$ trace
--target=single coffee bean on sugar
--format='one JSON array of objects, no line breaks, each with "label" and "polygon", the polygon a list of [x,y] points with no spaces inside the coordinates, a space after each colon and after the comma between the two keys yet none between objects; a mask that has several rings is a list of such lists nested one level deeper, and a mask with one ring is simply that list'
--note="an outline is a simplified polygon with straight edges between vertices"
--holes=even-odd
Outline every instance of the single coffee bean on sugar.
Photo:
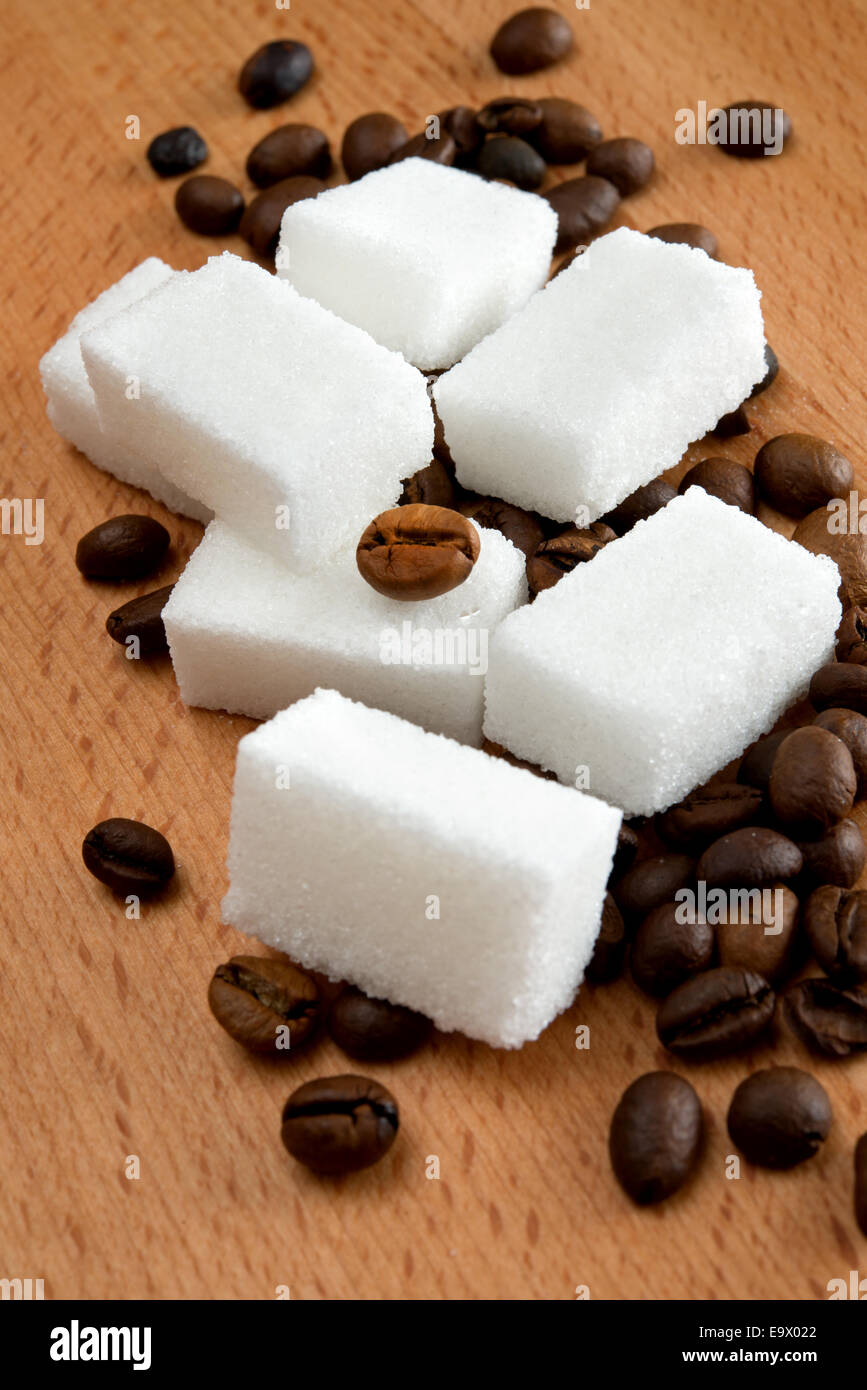
[{"label": "single coffee bean on sugar", "polygon": [[695,872],[696,880],[705,882],[708,888],[747,888],[768,886],[791,879],[801,872],[803,861],[801,852],[790,838],[770,828],[753,826],[740,828],[721,837],[706,848],[699,860]]},{"label": "single coffee bean on sugar", "polygon": [[810,435],[793,433],[776,436],[763,445],[756,455],[754,467],[757,485],[764,500],[787,516],[800,519],[835,498],[846,498],[854,484],[854,470],[850,461],[829,442]]},{"label": "single coffee bean on sugar", "polygon": [[767,792],[771,769],[778,747],[792,730],[784,729],[760,738],[748,748],[741,761],[737,775],[738,782]]},{"label": "single coffee bean on sugar", "polygon": [[75,556],[76,566],[86,578],[104,580],[130,580],[142,578],[152,573],[162,565],[170,544],[169,532],[160,523],[148,516],[129,514],[112,518],[96,526],[78,541]]},{"label": "single coffee bean on sugar", "polygon": [[529,558],[543,542],[545,535],[542,520],[539,515],[496,498],[485,498],[480,501],[472,501],[469,505],[458,508],[480,527],[497,530]]},{"label": "single coffee bean on sugar", "polygon": [[170,177],[190,172],[204,162],[208,155],[208,147],[199,133],[192,126],[182,126],[165,131],[155,137],[148,146],[146,156],[154,171],[161,177]]},{"label": "single coffee bean on sugar", "polygon": [[568,527],[558,535],[542,542],[528,559],[527,568],[527,578],[530,589],[535,594],[552,587],[566,574],[571,572],[578,564],[589,561],[607,544],[617,538],[615,532],[603,522],[594,522],[588,528]]},{"label": "single coffee bean on sugar", "polygon": [[760,814],[764,800],[761,789],[734,782],[717,784],[709,788],[701,788],[656,817],[656,827],[661,838],[675,849],[696,851],[731,831],[754,823]]},{"label": "single coffee bean on sugar", "polygon": [[852,604],[844,613],[837,634],[836,655],[838,662],[848,662],[859,665],[867,665],[867,608]]},{"label": "single coffee bean on sugar", "polygon": [[798,842],[804,860],[802,873],[798,880],[798,886],[801,891],[807,891],[824,883],[850,889],[856,883],[864,869],[867,856],[863,835],[855,821],[845,817],[818,839],[802,840]]},{"label": "single coffee bean on sugar", "polygon": [[245,62],[239,75],[238,88],[249,105],[257,109],[268,109],[289,99],[305,86],[313,72],[314,65],[311,51],[304,43],[281,38],[262,45]]},{"label": "single coffee bean on sugar", "polygon": [[603,133],[598,121],[586,107],[565,98],[549,97],[540,99],[536,104],[541,109],[541,120],[526,137],[549,164],[572,164],[581,162],[603,139]]},{"label": "single coffee bean on sugar", "polygon": [[838,707],[852,710],[867,715],[867,667],[848,663],[832,663],[819,668],[811,680],[808,697],[819,712]]},{"label": "single coffee bean on sugar", "polygon": [[[790,976],[800,965],[804,956],[799,929],[800,906],[797,896],[787,885],[777,884],[761,892],[760,900],[753,905],[749,901],[716,924],[716,940],[720,965],[749,971],[761,975],[773,986]],[[748,890],[754,895],[761,891]]]},{"label": "single coffee bean on sugar", "polygon": [[825,885],[815,890],[806,901],[803,914],[805,931],[818,964],[835,983],[846,986],[867,984],[867,892],[862,890],[848,891],[834,885]]},{"label": "single coffee bean on sugar", "polygon": [[630,967],[634,982],[648,995],[658,998],[666,996],[679,985],[710,966],[715,944],[714,931],[704,918],[695,913],[693,922],[680,921],[680,908],[673,902],[664,904],[652,910],[638,928],[631,948]]},{"label": "single coffee bean on sugar", "polygon": [[718,141],[719,148],[726,154],[741,158],[758,158],[779,153],[792,134],[792,123],[786,112],[771,103],[750,99],[732,103],[724,109],[725,121],[724,138]]},{"label": "single coffee bean on sugar", "polygon": [[663,479],[656,479],[651,482],[638,488],[614,508],[599,519],[611,527],[618,537],[626,534],[640,520],[646,519],[660,510],[678,495],[676,489]]},{"label": "single coffee bean on sugar", "polygon": [[679,890],[692,886],[695,880],[695,859],[685,854],[673,853],[649,857],[638,861],[618,880],[613,883],[611,890],[628,926],[636,926],[655,908],[674,899]]},{"label": "single coffee bean on sugar", "polygon": [[654,171],[655,163],[652,149],[643,141],[629,137],[620,137],[602,141],[589,153],[586,166],[587,174],[602,177],[612,183],[622,197],[635,193],[648,183]]},{"label": "single coffee bean on sugar", "polygon": [[862,1233],[867,1237],[867,1131],[860,1136],[855,1146],[854,1155],[855,1181],[854,1201],[856,1220]]},{"label": "single coffee bean on sugar", "polygon": [[483,738],[481,746],[482,750],[492,756],[504,759],[512,765],[528,771],[546,780],[557,780],[555,772],[547,771],[536,764],[520,758],[513,754],[503,746],[487,738]]},{"label": "single coffee bean on sugar", "polygon": [[424,131],[412,137],[392,153],[387,162],[389,166],[410,158],[420,158],[451,167],[454,163],[457,155],[457,146],[455,140],[447,130],[442,130],[438,136],[430,136]]},{"label": "single coffee bean on sugar", "polygon": [[341,160],[348,179],[354,181],[387,164],[392,154],[405,145],[409,137],[408,131],[402,122],[392,115],[381,112],[370,112],[353,120],[344,133],[341,148]]},{"label": "single coffee bean on sugar", "polygon": [[657,1071],[640,1076],[625,1091],[612,1117],[609,1139],[609,1153],[613,1171],[620,1185],[632,1200],[642,1206],[660,1202],[681,1188],[697,1165],[702,1144],[703,1122],[701,1104],[695,1091],[688,1081],[669,1071]]},{"label": "single coffee bean on sugar", "polygon": [[724,457],[710,457],[699,462],[689,469],[680,482],[678,492],[682,494],[691,486],[699,486],[712,495],[750,515],[754,515],[756,510],[756,494],[753,476],[744,465]]},{"label": "single coffee bean on sugar", "polygon": [[594,947],[593,954],[585,972],[585,980],[593,984],[602,984],[609,983],[621,976],[623,968],[626,943],[626,932],[622,916],[610,892],[605,894],[600,930]]},{"label": "single coffee bean on sugar", "polygon": [[481,131],[487,134],[501,134],[515,136],[525,136],[539,127],[543,117],[543,108],[539,102],[519,97],[506,96],[490,101],[477,112],[475,119]]},{"label": "single coffee bean on sugar", "polygon": [[781,742],[772,765],[769,782],[769,797],[775,816],[783,827],[799,838],[820,836],[849,813],[853,806],[857,785],[853,759],[846,744],[829,731],[814,724],[794,731]]},{"label": "single coffee bean on sugar", "polygon": [[397,1103],[391,1093],[377,1081],[363,1076],[348,1074],[314,1080],[304,1084],[291,1094],[283,1108],[281,1135],[286,1149],[298,1161],[318,1173],[335,1176],[369,1167],[385,1156],[395,1140],[399,1125],[399,1115]]},{"label": "single coffee bean on sugar", "polygon": [[237,230],[244,210],[244,199],[239,189],[226,179],[210,175],[194,175],[180,183],[175,195],[175,208],[179,218],[188,229],[200,235],[215,236],[229,235]]},{"label": "single coffee bean on sugar", "polygon": [[273,260],[276,252],[283,215],[287,208],[304,199],[314,197],[325,190],[326,185],[321,181],[309,176],[296,176],[273,184],[252,199],[244,212],[239,228],[241,236],[262,259]]},{"label": "single coffee bean on sugar", "polygon": [[411,478],[405,480],[402,493],[398,505],[422,504],[448,508],[454,507],[456,499],[454,478],[438,457],[433,457],[426,467],[417,471]]},{"label": "single coffee bean on sugar", "polygon": [[761,1069],[744,1079],[735,1090],[727,1115],[727,1128],[732,1141],[751,1163],[770,1169],[785,1170],[815,1156],[829,1133],[832,1121],[831,1104],[824,1088],[816,1078],[799,1068],[775,1066]]},{"label": "single coffee bean on sugar", "polygon": [[839,518],[831,514],[826,506],[821,506],[801,519],[791,538],[812,553],[828,555],[837,565],[841,578],[839,596],[844,607],[867,605],[867,536],[847,528],[849,524],[844,518],[842,531]]},{"label": "single coffee bean on sugar", "polygon": [[867,785],[867,717],[852,710],[832,707],[819,713],[814,720],[814,724],[827,730],[840,739],[848,748],[852,758],[858,785],[858,794],[862,795]]},{"label": "single coffee bean on sugar", "polygon": [[259,188],[264,188],[289,177],[307,175],[326,180],[331,172],[333,162],[328,138],[319,128],[303,123],[291,123],[276,128],[256,144],[247,157],[246,172],[249,179]]},{"label": "single coffee bean on sugar", "polygon": [[330,1037],[350,1057],[368,1063],[382,1063],[403,1058],[418,1050],[430,1038],[433,1024],[425,1016],[406,1007],[370,997],[355,987],[349,987],[342,992],[333,1003],[328,1015],[327,1026]]},{"label": "single coffee bean on sugar", "polygon": [[555,256],[576,247],[596,234],[610,221],[620,201],[620,196],[614,185],[607,179],[587,175],[565,181],[543,194],[558,216],[558,231],[554,249]]},{"label": "single coffee bean on sugar", "polygon": [[722,415],[711,432],[720,438],[729,438],[742,435],[750,432],[751,426],[748,418],[742,406],[738,406],[734,411]]},{"label": "single coffee bean on sugar", "polygon": [[713,232],[700,224],[685,222],[677,223],[661,224],[650,229],[646,235],[674,244],[685,244],[704,251],[710,258],[717,258],[718,250],[718,240]]},{"label": "single coffee bean on sugar", "polygon": [[479,533],[471,522],[457,512],[446,508],[416,504],[387,510],[372,521],[359,540],[356,556],[359,572],[369,585],[384,596],[405,601],[414,601],[437,597],[452,590],[468,578],[480,552]]},{"label": "single coffee bean on sugar", "polygon": [[813,1051],[832,1059],[844,1058],[867,1049],[867,986],[845,988],[826,979],[817,977],[804,980],[790,987],[783,997],[783,1011],[786,1021],[796,1035]]},{"label": "single coffee bean on sugar", "polygon": [[497,30],[490,44],[490,53],[497,67],[507,75],[520,75],[545,69],[563,58],[571,51],[574,41],[572,30],[567,20],[557,11],[542,7],[532,7],[520,11],[508,18]]},{"label": "single coffee bean on sugar", "polygon": [[779,370],[779,363],[776,353],[766,341],[764,351],[765,355],[766,369],[765,375],[752,389],[747,399],[752,400],[767,390],[776,378]]},{"label": "single coffee bean on sugar", "polygon": [[253,1052],[285,1058],[310,1038],[318,1021],[321,1008],[319,990],[312,977],[289,962],[275,958],[240,955],[217,967],[209,986],[208,1004],[216,1020],[234,1040]]},{"label": "single coffee bean on sugar", "polygon": [[[140,658],[154,657],[168,652],[168,645],[162,617],[162,612],[173,590],[174,585],[169,585],[129,601],[111,612],[106,619],[106,630],[111,638],[131,650]],[[128,647],[133,639],[136,646]]]},{"label": "single coffee bean on sugar", "polygon": [[515,136],[499,135],[490,138],[483,144],[476,159],[476,170],[483,177],[490,179],[504,179],[525,191],[532,191],[540,187],[547,173],[547,164],[528,142]]},{"label": "single coffee bean on sugar", "polygon": [[151,897],[163,890],[174,876],[175,862],[170,844],[160,832],[145,823],[130,819],[115,817],[98,823],[87,833],[82,846],[83,861],[88,870],[116,893],[124,896]]},{"label": "single coffee bean on sugar", "polygon": [[701,973],[681,984],[663,1001],[658,1010],[656,1024],[658,1037],[666,1048],[680,1056],[697,1061],[708,1061],[740,1051],[757,1043],[773,1018],[776,996],[765,978],[753,971],[721,966]]}]

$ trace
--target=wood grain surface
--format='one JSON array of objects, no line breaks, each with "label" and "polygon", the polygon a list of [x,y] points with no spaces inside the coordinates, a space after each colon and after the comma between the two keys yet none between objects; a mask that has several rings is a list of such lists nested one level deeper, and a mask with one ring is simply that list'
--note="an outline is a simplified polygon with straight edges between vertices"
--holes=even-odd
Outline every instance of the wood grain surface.
[{"label": "wood grain surface", "polygon": [[[246,152],[265,132],[289,119],[321,124],[337,145],[347,122],[368,109],[392,110],[417,130],[430,112],[512,91],[572,96],[598,113],[607,134],[642,135],[654,146],[659,171],[649,189],[624,203],[619,221],[643,229],[663,221],[698,220],[717,230],[724,259],[754,267],[781,377],[750,409],[753,433],[726,445],[694,445],[689,459],[720,451],[748,463],[764,438],[794,428],[827,436],[853,458],[863,488],[863,242],[864,8],[854,0],[790,0],[783,8],[742,0],[593,0],[585,10],[559,0],[575,29],[577,49],[563,64],[539,76],[504,80],[486,54],[494,28],[514,7],[506,0],[294,0],[291,6],[170,0],[5,0],[0,96],[5,155],[1,339],[5,372],[0,493],[45,500],[45,543],[0,536],[3,801],[0,1143],[0,1277],[44,1278],[46,1297],[271,1299],[282,1284],[298,1299],[572,1299],[583,1284],[594,1298],[825,1298],[828,1280],[867,1269],[867,1244],[852,1220],[852,1141],[867,1125],[867,1060],[813,1064],[789,1037],[732,1062],[689,1071],[705,1106],[708,1134],[702,1169],[689,1187],[659,1210],[637,1211],[614,1184],[607,1158],[608,1119],[623,1088],[642,1071],[674,1064],[655,1042],[653,1005],[628,983],[590,990],[536,1042],[513,1054],[445,1035],[414,1060],[372,1069],[400,1099],[402,1133],[385,1163],[350,1179],[324,1183],[291,1163],[279,1143],[279,1107],[301,1080],[352,1068],[328,1040],[281,1066],[250,1059],[217,1028],[205,1004],[212,967],[246,943],[219,921],[235,744],[252,722],[182,707],[168,662],[129,663],[102,628],[115,603],[149,588],[86,584],[73,566],[75,540],[97,521],[132,508],[167,522],[175,547],[159,583],[178,575],[202,530],[100,472],[51,432],[36,364],[76,311],[148,254],[194,269],[216,248],[180,226],[173,212],[174,181],[158,182],[143,158],[148,139],[172,124],[194,123],[212,147],[207,171],[242,181]],[[820,1158],[786,1175],[743,1168],[739,1181],[725,1180],[725,1111],[737,1081],[768,1061],[812,1065],[833,1098],[835,1126]],[[180,864],[175,890],[133,922],[81,865],[80,840],[93,823],[111,814],[144,818],[170,836]],[[673,140],[677,108],[765,98],[789,109],[797,133],[782,158],[746,162]],[[256,114],[237,95],[236,72],[253,48],[277,35],[304,38],[316,53],[317,76],[290,105]],[[590,1050],[575,1049],[575,1027],[590,1024]],[[140,117],[141,140],[124,138],[127,116]],[[127,1156],[139,1156],[141,1178],[125,1177]],[[429,1156],[439,1157],[440,1179],[425,1177]]]}]

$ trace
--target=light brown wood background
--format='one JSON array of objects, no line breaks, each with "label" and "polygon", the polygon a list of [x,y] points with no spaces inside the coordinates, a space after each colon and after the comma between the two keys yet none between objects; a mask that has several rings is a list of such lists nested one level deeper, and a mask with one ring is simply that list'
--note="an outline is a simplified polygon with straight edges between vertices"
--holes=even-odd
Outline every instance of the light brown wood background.
[{"label": "light brown wood background", "polygon": [[[824,1298],[827,1281],[867,1265],[851,1210],[851,1143],[867,1126],[867,1059],[815,1068],[832,1095],[836,1121],[822,1156],[787,1176],[744,1170],[739,1182],[725,1180],[725,1111],[736,1082],[759,1064],[806,1061],[794,1042],[690,1073],[706,1107],[708,1146],[698,1179],[662,1209],[637,1212],[614,1184],[606,1155],[609,1116],[623,1088],[643,1070],[672,1064],[654,1040],[653,1006],[627,983],[583,995],[537,1043],[507,1054],[450,1035],[413,1060],[373,1069],[400,1099],[402,1132],[387,1162],[355,1178],[324,1184],[291,1163],[278,1141],[281,1102],[303,1079],[353,1068],[327,1040],[283,1066],[253,1061],[218,1030],[205,1005],[213,965],[246,944],[219,916],[235,745],[251,722],[182,707],[168,661],[137,667],[103,633],[105,613],[135,590],[85,584],[72,564],[76,538],[101,518],[135,508],[167,520],[176,546],[160,583],[179,573],[201,530],[99,472],[52,433],[45,416],[36,362],[80,307],[148,254],[194,269],[215,247],[182,229],[172,210],[175,181],[158,182],[143,159],[147,140],[167,126],[193,122],[212,147],[207,171],[242,180],[246,151],[268,130],[290,118],[321,124],[337,144],[347,121],[369,109],[393,110],[417,130],[429,112],[514,91],[572,96],[596,111],[607,133],[644,135],[654,146],[659,170],[651,187],[623,205],[622,221],[643,229],[664,220],[700,220],[718,232],[723,258],[754,267],[782,372],[773,390],[750,408],[754,433],[723,448],[745,462],[769,435],[794,428],[828,436],[853,457],[863,486],[864,169],[864,9],[855,1],[592,0],[586,11],[559,0],[574,25],[578,47],[566,63],[540,76],[506,80],[495,72],[486,47],[510,0],[292,0],[291,6],[168,0],[5,0],[0,106],[4,135],[0,493],[46,499],[46,540],[40,548],[0,537],[3,782],[0,1152],[0,1277],[44,1277],[47,1297],[272,1298],[283,1283],[295,1298],[573,1298],[580,1284],[595,1298]],[[180,864],[175,892],[133,922],[81,865],[80,840],[93,822],[113,814],[144,818],[169,834]],[[747,97],[773,100],[791,111],[797,135],[783,158],[747,163],[673,141],[676,109]],[[282,35],[306,39],[317,57],[317,77],[292,104],[264,114],[248,111],[234,88],[239,65],[263,40]],[[573,1046],[578,1022],[591,1025],[589,1053]],[[124,119],[141,117],[141,142],[124,139]],[[140,1181],[123,1176],[129,1154],[141,1158]],[[439,1156],[441,1180],[425,1179],[426,1156]],[[691,459],[724,450],[714,442],[692,448]]]}]

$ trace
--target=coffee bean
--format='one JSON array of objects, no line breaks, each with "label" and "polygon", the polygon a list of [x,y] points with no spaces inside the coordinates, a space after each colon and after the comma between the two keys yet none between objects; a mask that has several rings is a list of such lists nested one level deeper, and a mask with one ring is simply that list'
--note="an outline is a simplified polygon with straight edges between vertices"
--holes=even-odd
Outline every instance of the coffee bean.
[{"label": "coffee bean", "polygon": [[354,181],[374,170],[384,167],[388,162],[392,154],[406,144],[409,137],[405,126],[395,117],[387,113],[373,112],[358,117],[349,125],[344,133],[341,150],[341,160],[348,179]]},{"label": "coffee bean", "polygon": [[203,138],[192,126],[182,126],[165,131],[154,138],[148,146],[146,156],[154,171],[161,177],[170,177],[189,172],[204,162],[208,155],[208,148]]},{"label": "coffee bean", "polygon": [[823,884],[830,884],[845,888],[851,888],[860,877],[867,860],[864,839],[858,826],[852,819],[846,818],[841,820],[819,839],[798,842],[805,862],[798,884],[808,890]]},{"label": "coffee bean", "polygon": [[480,537],[474,525],[454,510],[416,504],[387,510],[372,521],[357,544],[356,559],[360,574],[371,587],[387,597],[405,601],[428,599],[449,592],[467,579],[480,552]]},{"label": "coffee bean", "polygon": [[777,153],[791,136],[792,126],[789,116],[771,103],[750,99],[733,103],[724,109],[726,120],[725,128],[726,138],[718,142],[721,150],[729,155],[741,158],[754,158]]},{"label": "coffee bean", "polygon": [[406,1007],[370,997],[355,987],[349,987],[341,993],[332,1005],[328,1017],[327,1027],[332,1040],[352,1058],[366,1062],[382,1063],[402,1058],[416,1051],[429,1039],[433,1025],[427,1017]]},{"label": "coffee bean", "polygon": [[832,663],[819,668],[810,682],[809,699],[819,712],[835,707],[850,709],[862,714],[867,714],[867,667],[848,663]]},{"label": "coffee bean", "polygon": [[609,1140],[609,1154],[614,1173],[623,1190],[640,1206],[661,1202],[682,1186],[696,1166],[702,1144],[703,1122],[701,1106],[695,1090],[686,1080],[667,1070],[644,1074],[632,1083],[623,1094],[612,1118]]},{"label": "coffee bean", "polygon": [[867,987],[843,988],[823,978],[809,978],[789,988],[784,997],[784,1015],[789,1026],[810,1049],[830,1058],[842,1058],[867,1049]]},{"label": "coffee bean", "polygon": [[650,912],[639,927],[631,948],[630,967],[634,981],[645,993],[658,998],[668,995],[677,986],[710,966],[714,948],[714,931],[704,918],[697,916],[693,923],[679,920],[683,910],[673,902],[663,904]]},{"label": "coffee bean", "polygon": [[749,747],[742,758],[737,775],[737,781],[766,791],[769,783],[770,772],[778,747],[788,735],[790,729],[784,729],[762,737]]},{"label": "coffee bean", "polygon": [[695,862],[689,855],[672,853],[645,858],[632,866],[612,887],[612,893],[628,925],[638,925],[654,908],[674,900],[676,892],[693,884],[695,877]]},{"label": "coffee bean", "polygon": [[837,529],[838,524],[824,505],[810,513],[799,522],[791,538],[812,553],[828,555],[837,565],[841,578],[838,594],[844,607],[867,605],[867,535]]},{"label": "coffee bean", "polygon": [[619,828],[610,877],[612,881],[620,878],[631,868],[636,858],[639,846],[639,837],[635,830],[623,820]]},{"label": "coffee bean", "polygon": [[719,783],[709,788],[700,788],[656,818],[657,830],[661,837],[675,849],[695,851],[735,829],[754,823],[760,812],[764,798],[758,788],[735,783]]},{"label": "coffee bean", "polygon": [[492,100],[479,110],[475,118],[480,129],[486,134],[502,134],[514,136],[525,136],[540,125],[543,115],[542,105],[538,102],[518,97],[507,97]]},{"label": "coffee bean", "polygon": [[785,434],[771,438],[757,453],[754,466],[756,482],[765,501],[785,515],[800,519],[835,498],[847,497],[854,484],[854,470],[850,461],[826,441],[805,434]]},{"label": "coffee bean", "polygon": [[620,200],[619,192],[608,180],[598,177],[583,176],[563,182],[543,195],[554,209],[558,218],[558,231],[554,251],[555,255],[571,249],[588,240],[605,226],[614,214]]},{"label": "coffee bean", "polygon": [[112,818],[96,824],[83,840],[82,853],[84,864],[91,873],[115,892],[124,896],[150,897],[164,889],[174,875],[175,865],[171,846],[159,831],[141,822],[125,818]]},{"label": "coffee bean", "polygon": [[722,415],[711,432],[720,438],[729,438],[749,433],[751,428],[749,420],[742,406],[738,406],[734,411]]},{"label": "coffee bean", "polygon": [[424,131],[411,138],[391,154],[387,162],[389,166],[408,158],[416,157],[426,159],[448,166],[453,165],[457,154],[457,147],[453,138],[448,132],[441,129],[439,137],[430,137]]},{"label": "coffee bean", "polygon": [[314,1030],[320,1014],[319,990],[313,979],[288,961],[267,957],[240,955],[217,967],[209,986],[208,1004],[217,1021],[233,1039],[251,1051],[283,1058],[308,1040]]},{"label": "coffee bean", "polygon": [[402,493],[398,505],[422,504],[448,508],[455,506],[455,486],[452,476],[440,460],[434,456],[428,465],[404,481]]},{"label": "coffee bean", "polygon": [[852,710],[832,707],[819,713],[814,720],[814,724],[827,730],[838,737],[848,748],[852,757],[860,795],[867,786],[867,717]]},{"label": "coffee bean", "polygon": [[200,235],[221,236],[230,234],[237,230],[244,208],[244,198],[237,187],[225,179],[209,175],[194,175],[180,183],[175,195],[175,208],[179,218],[188,229]]},{"label": "coffee bean", "polygon": [[756,496],[753,476],[744,465],[724,457],[711,457],[701,461],[688,470],[679,484],[678,492],[683,495],[691,486],[699,486],[709,494],[753,516],[756,510]]},{"label": "coffee bean", "polygon": [[854,1152],[855,1183],[854,1198],[856,1221],[862,1233],[867,1237],[867,1132],[857,1140]]},{"label": "coffee bean", "polygon": [[274,184],[254,197],[248,205],[242,217],[239,230],[242,237],[262,259],[273,260],[276,253],[283,214],[288,207],[301,200],[317,196],[327,187],[322,181],[308,176],[296,176]]},{"label": "coffee bean", "polygon": [[684,223],[661,224],[649,230],[647,235],[666,242],[676,244],[684,244],[702,250],[712,258],[716,258],[718,251],[718,240],[714,233],[700,224],[684,222]]},{"label": "coffee bean", "polygon": [[473,501],[465,512],[480,527],[497,530],[527,557],[532,555],[545,538],[541,519],[537,514],[495,498],[486,498],[479,501]]},{"label": "coffee bean", "polygon": [[564,17],[555,11],[547,8],[534,7],[519,11],[504,22],[496,32],[490,46],[490,53],[497,67],[506,74],[517,75],[538,71],[550,66],[565,56],[573,47],[573,34],[570,26]]},{"label": "coffee bean", "polygon": [[169,533],[159,522],[147,516],[131,514],[112,518],[96,526],[79,540],[76,548],[75,563],[80,572],[88,579],[129,580],[143,578],[160,567],[164,560],[170,543]]},{"label": "coffee bean", "polygon": [[751,400],[766,391],[778,375],[779,365],[777,355],[766,341],[764,349],[766,368],[765,375],[752,389],[747,399]]},{"label": "coffee bean", "polygon": [[727,1115],[727,1128],[732,1141],[751,1163],[770,1169],[782,1170],[791,1168],[816,1155],[828,1134],[832,1120],[832,1109],[826,1092],[817,1079],[801,1069],[790,1067],[769,1067],[755,1072],[740,1083],[734,1093]]},{"label": "coffee bean", "polygon": [[305,86],[313,72],[313,59],[310,49],[303,43],[286,39],[268,42],[256,50],[244,64],[239,75],[238,85],[241,93],[249,105],[257,109],[268,109],[287,100]]},{"label": "coffee bean", "polygon": [[[769,889],[740,890],[737,910],[732,913],[726,912],[715,928],[720,965],[757,973],[774,985],[794,972],[800,964],[804,954],[798,929],[800,906],[796,894],[785,885],[778,884]],[[751,895],[761,895],[760,901],[750,900]]]},{"label": "coffee bean", "polygon": [[608,513],[600,519],[613,529],[618,536],[624,535],[640,520],[645,519],[654,514],[677,496],[675,488],[662,479],[657,479],[638,488]]},{"label": "coffee bean", "polygon": [[803,860],[801,852],[793,841],[777,831],[763,827],[743,827],[725,835],[711,844],[703,853],[696,868],[696,879],[706,883],[708,888],[744,888],[768,886],[794,877],[802,870]]},{"label": "coffee bean", "polygon": [[609,542],[617,539],[614,531],[604,523],[595,522],[586,528],[568,527],[559,535],[542,542],[527,562],[527,578],[531,592],[535,594],[552,587],[579,564],[589,561]]},{"label": "coffee bean", "polygon": [[807,900],[804,907],[804,922],[806,933],[818,964],[835,983],[846,986],[867,984],[867,891],[847,891],[838,886],[826,885],[816,889]]},{"label": "coffee bean", "polygon": [[545,97],[537,102],[542,114],[541,121],[527,137],[545,160],[551,164],[571,164],[581,162],[592,149],[602,141],[603,133],[598,121],[586,108],[568,99],[556,97]]},{"label": "coffee bean", "polygon": [[106,631],[117,642],[125,646],[133,637],[138,645],[127,649],[136,651],[138,657],[145,658],[156,656],[168,652],[168,645],[162,617],[162,612],[173,590],[173,585],[169,585],[129,601],[111,612],[106,619]]},{"label": "coffee bean", "polygon": [[332,170],[332,158],[328,139],[322,131],[310,124],[285,124],[273,130],[255,145],[248,156],[246,163],[247,176],[258,188],[266,188],[286,178],[307,174],[325,180]]},{"label": "coffee bean", "polygon": [[854,605],[845,610],[837,632],[836,655],[838,661],[867,666],[867,608]]},{"label": "coffee bean", "polygon": [[557,780],[556,773],[545,770],[538,765],[523,759],[519,758],[503,746],[487,738],[483,738],[481,747],[483,751],[492,756],[500,758],[508,762],[512,765],[528,771],[546,780]]},{"label": "coffee bean", "polygon": [[648,183],[654,171],[655,162],[652,149],[643,141],[628,137],[619,137],[603,141],[590,152],[586,166],[587,174],[604,178],[614,185],[622,198],[638,191]]},{"label": "coffee bean", "polygon": [[621,975],[624,961],[626,938],[625,928],[622,916],[611,894],[606,893],[603,903],[600,931],[595,944],[593,954],[585,972],[585,979],[592,984],[610,983]]},{"label": "coffee bean", "polygon": [[541,185],[546,175],[547,166],[539,154],[526,141],[514,136],[495,136],[485,142],[476,158],[476,168],[479,174],[488,179],[505,179],[524,191],[533,191]]},{"label": "coffee bean", "polygon": [[752,971],[728,967],[717,967],[696,976],[677,987],[659,1006],[656,1023],[658,1037],[665,1047],[679,1055],[695,1061],[713,1060],[754,1045],[771,1022],[775,1007],[775,995],[765,978]]},{"label": "coffee bean", "polygon": [[394,1143],[399,1124],[398,1106],[390,1092],[378,1082],[366,1077],[350,1074],[312,1080],[303,1085],[291,1094],[283,1108],[281,1136],[286,1149],[295,1159],[316,1172],[329,1175],[337,1175],[366,1168],[382,1159]]},{"label": "coffee bean", "polygon": [[783,826],[801,839],[820,835],[849,813],[853,806],[857,783],[852,757],[846,745],[828,730],[813,725],[792,731],[780,744],[772,766],[769,783],[769,795],[774,814]]}]

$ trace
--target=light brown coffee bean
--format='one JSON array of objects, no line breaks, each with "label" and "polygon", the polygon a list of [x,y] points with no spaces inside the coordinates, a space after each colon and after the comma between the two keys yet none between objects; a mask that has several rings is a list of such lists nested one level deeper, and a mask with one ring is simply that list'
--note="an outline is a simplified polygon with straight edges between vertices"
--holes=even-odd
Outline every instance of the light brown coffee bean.
[{"label": "light brown coffee bean", "polygon": [[320,1013],[319,989],[311,977],[288,961],[275,958],[240,955],[217,967],[209,987],[208,1002],[214,1017],[233,1039],[251,1051],[281,1059],[290,1057],[292,1050],[306,1042],[317,1024]]},{"label": "light brown coffee bean", "polygon": [[421,504],[411,504],[384,512],[367,527],[358,544],[356,558],[360,574],[371,587],[387,597],[404,601],[415,601],[436,597],[452,590],[468,578],[480,552],[480,534],[469,520],[453,510]]},{"label": "light brown coffee bean", "polygon": [[553,586],[580,564],[589,561],[609,542],[617,539],[613,530],[602,522],[595,522],[586,528],[568,527],[558,535],[542,542],[527,561],[527,580],[532,593],[536,594]]},{"label": "light brown coffee bean", "polygon": [[774,985],[786,978],[797,968],[805,952],[800,949],[799,917],[800,905],[795,893],[786,885],[777,884],[768,889],[733,890],[738,898],[735,912],[727,911],[716,925],[716,936],[720,965],[758,973]]}]

